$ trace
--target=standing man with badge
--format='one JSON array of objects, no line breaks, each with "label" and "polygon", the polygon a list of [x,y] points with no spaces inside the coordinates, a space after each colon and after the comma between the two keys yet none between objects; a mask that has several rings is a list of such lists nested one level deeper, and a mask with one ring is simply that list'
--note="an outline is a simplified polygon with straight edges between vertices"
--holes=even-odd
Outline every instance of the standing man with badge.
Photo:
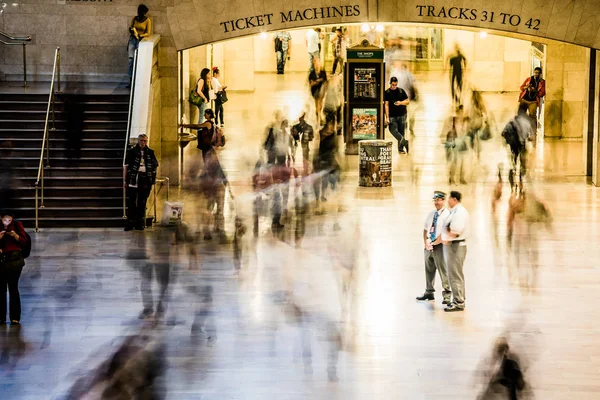
[{"label": "standing man with badge", "polygon": [[439,191],[435,191],[433,198],[435,209],[430,212],[426,218],[423,232],[425,269],[426,279],[426,288],[425,293],[421,296],[416,297],[417,300],[434,300],[434,287],[436,271],[438,271],[442,282],[443,292],[443,300],[442,304],[449,305],[451,302],[451,291],[444,256],[442,238],[442,231],[446,225],[446,220],[449,216],[449,212],[445,205],[445,201],[446,193]]},{"label": "standing man with badge", "polygon": [[462,197],[461,193],[457,191],[451,191],[448,204],[451,208],[445,227],[442,232],[442,240],[444,243],[444,252],[445,258],[448,268],[450,285],[452,292],[453,299],[451,304],[443,310],[447,312],[453,312],[464,311],[465,305],[465,286],[463,269],[467,251],[467,244],[466,240],[469,236],[470,228],[469,214],[465,207],[461,203]]}]

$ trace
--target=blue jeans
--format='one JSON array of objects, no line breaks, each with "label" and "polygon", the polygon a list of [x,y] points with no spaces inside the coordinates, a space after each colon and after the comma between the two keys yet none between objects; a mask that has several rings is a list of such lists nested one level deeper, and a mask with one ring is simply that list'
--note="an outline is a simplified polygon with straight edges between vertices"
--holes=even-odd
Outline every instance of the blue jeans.
[{"label": "blue jeans", "polygon": [[401,144],[405,136],[406,120],[406,115],[402,115],[404,116],[392,117],[389,118],[389,130],[392,135],[396,138],[398,142],[398,147],[401,151]]},{"label": "blue jeans", "polygon": [[207,103],[205,101],[198,106],[199,113],[198,118],[198,124],[200,124],[204,122],[205,121],[204,114],[205,111],[207,107]]},{"label": "blue jeans", "polygon": [[133,71],[133,67],[135,52],[138,49],[140,41],[135,38],[136,37],[131,36],[128,43],[128,56],[129,60],[128,69],[128,75],[130,80],[132,79]]}]

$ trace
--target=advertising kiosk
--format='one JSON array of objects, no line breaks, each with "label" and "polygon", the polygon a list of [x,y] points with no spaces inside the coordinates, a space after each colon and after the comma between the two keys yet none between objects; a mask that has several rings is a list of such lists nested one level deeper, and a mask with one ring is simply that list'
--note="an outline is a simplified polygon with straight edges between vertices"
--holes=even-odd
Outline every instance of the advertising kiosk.
[{"label": "advertising kiosk", "polygon": [[358,45],[347,48],[347,60],[345,80],[345,117],[346,125],[345,130],[346,154],[358,155],[358,140],[375,140],[384,138],[384,113],[383,100],[385,81],[384,49],[371,44],[364,38]]}]

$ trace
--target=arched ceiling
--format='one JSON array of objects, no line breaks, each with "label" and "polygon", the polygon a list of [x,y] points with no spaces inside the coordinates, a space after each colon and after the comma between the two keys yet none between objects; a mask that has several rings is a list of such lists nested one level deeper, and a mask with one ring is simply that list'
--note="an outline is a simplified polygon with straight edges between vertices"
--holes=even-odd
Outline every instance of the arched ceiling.
[{"label": "arched ceiling", "polygon": [[600,49],[600,0],[521,0],[491,1],[425,0],[270,0],[174,0],[174,6],[166,8],[169,23],[177,49],[181,50],[214,42],[265,32],[319,25],[370,22],[401,22],[452,25],[460,27],[487,29],[562,41]]}]

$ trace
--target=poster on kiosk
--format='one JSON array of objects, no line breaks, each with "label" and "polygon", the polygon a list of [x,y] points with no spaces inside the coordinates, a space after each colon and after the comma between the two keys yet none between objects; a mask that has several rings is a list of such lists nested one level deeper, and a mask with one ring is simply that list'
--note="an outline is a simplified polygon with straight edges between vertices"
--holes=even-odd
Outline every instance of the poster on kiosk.
[{"label": "poster on kiosk", "polygon": [[347,48],[347,64],[345,78],[345,105],[346,119],[345,140],[346,144],[345,153],[354,155],[358,154],[358,141],[384,139],[384,114],[383,99],[385,78],[384,49],[370,44],[368,40],[364,39],[357,45]]}]

